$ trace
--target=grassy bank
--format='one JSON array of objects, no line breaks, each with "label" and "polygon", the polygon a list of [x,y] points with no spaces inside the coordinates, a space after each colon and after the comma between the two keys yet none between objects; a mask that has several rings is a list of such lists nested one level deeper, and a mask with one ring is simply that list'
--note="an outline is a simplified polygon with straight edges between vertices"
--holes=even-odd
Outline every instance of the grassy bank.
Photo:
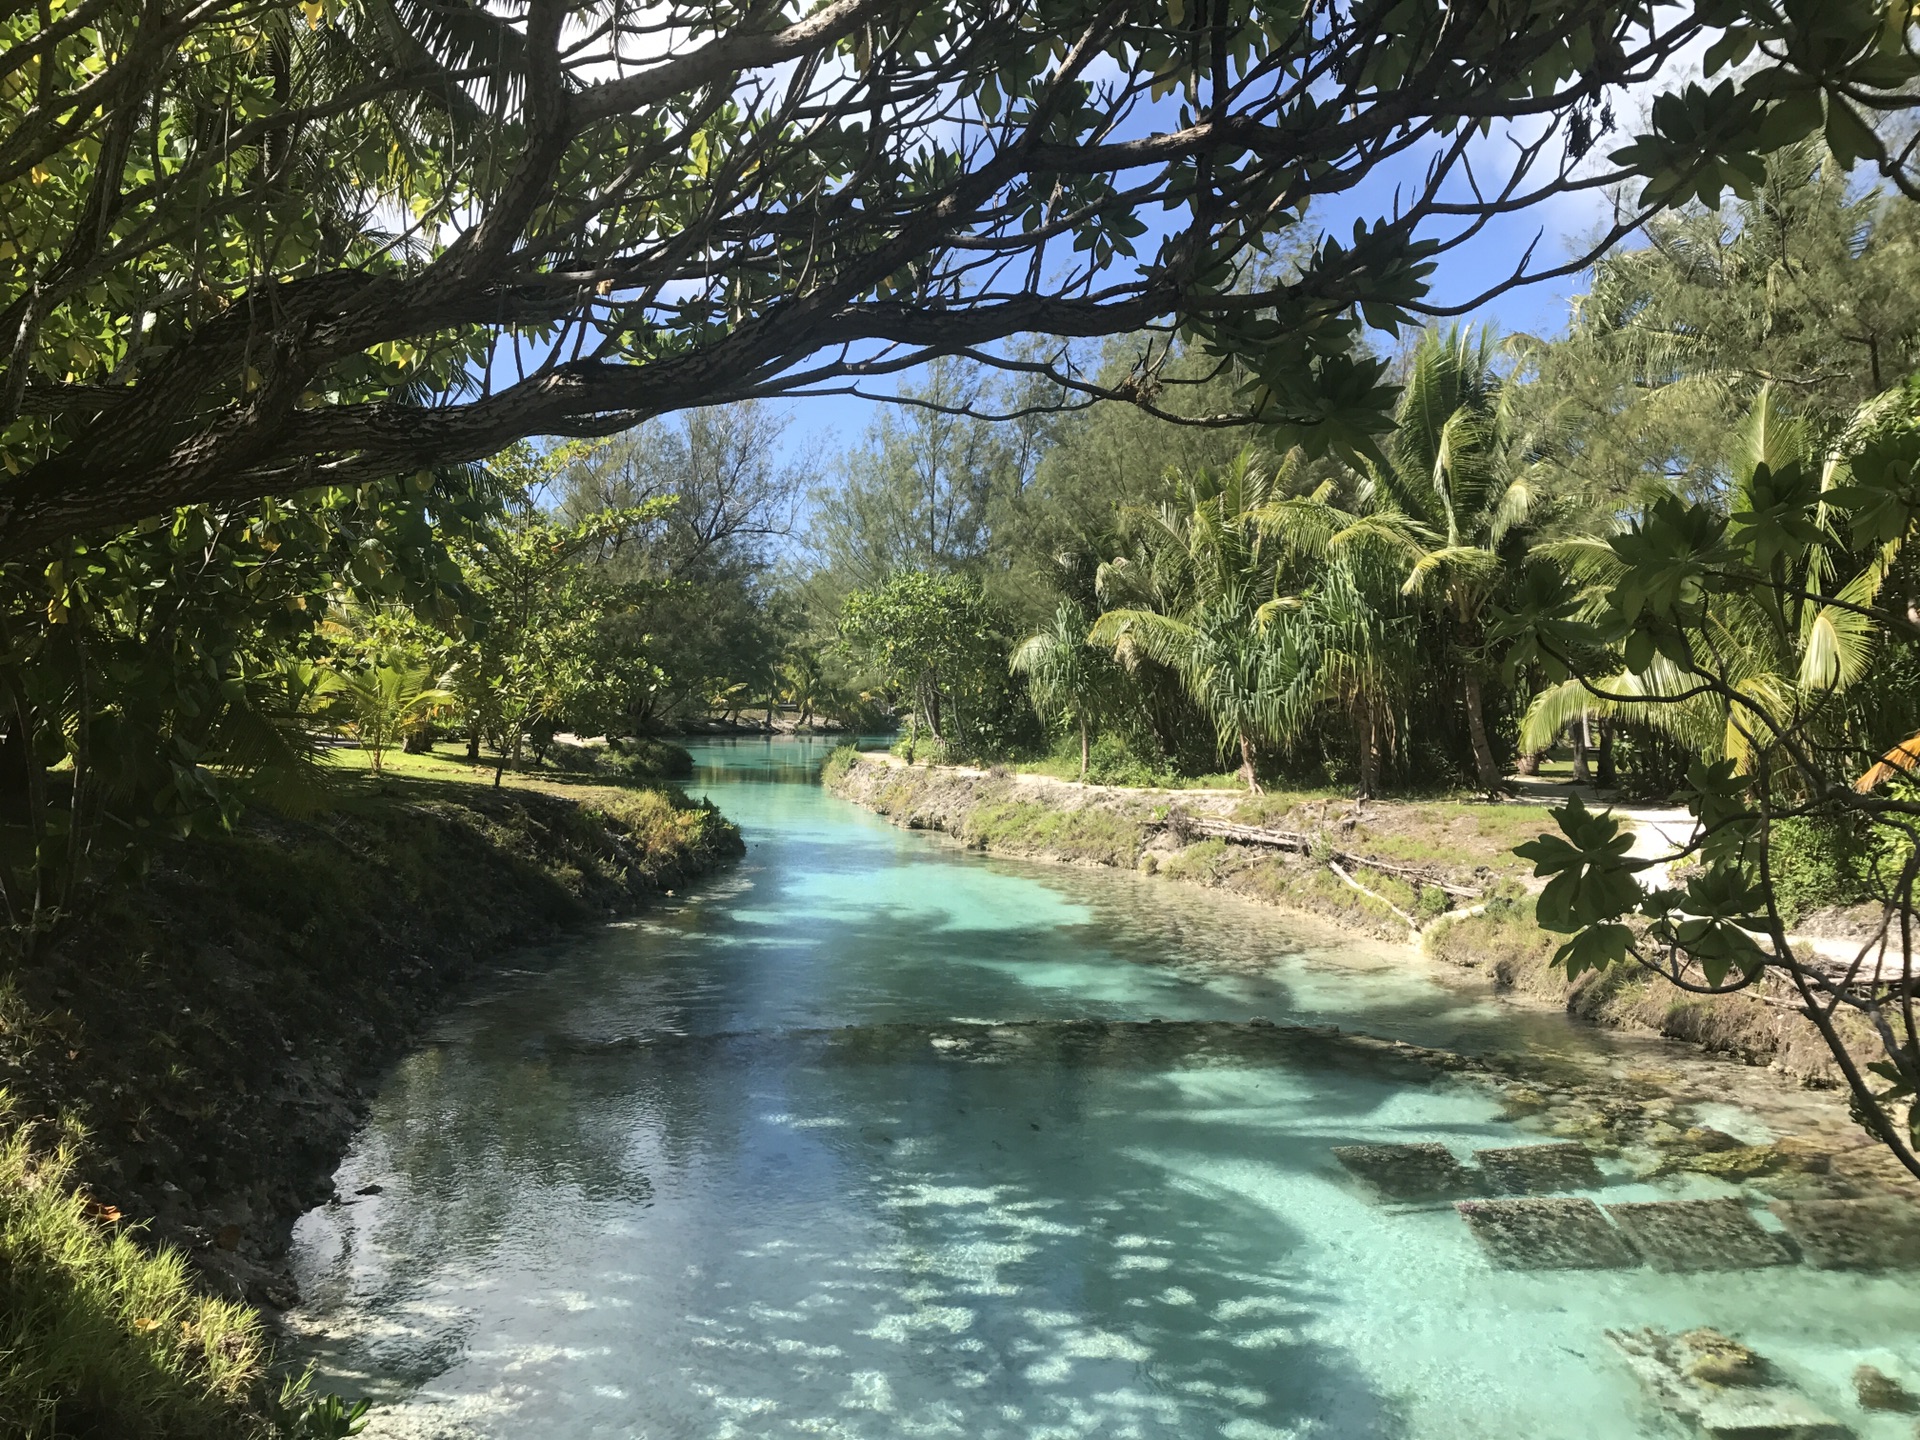
[{"label": "grassy bank", "polygon": [[[1548,963],[1564,937],[1542,930],[1534,919],[1532,896],[1509,893],[1495,897],[1480,913],[1444,922],[1425,936],[1425,948],[1433,957],[1485,977],[1499,989],[1563,1008],[1580,1019],[1615,1028],[1651,1031],[1756,1065],[1773,1066],[1791,1075],[1827,1084],[1837,1084],[1840,1076],[1818,1031],[1796,1011],[1794,999],[1776,984],[1724,995],[1705,996],[1686,992],[1637,967],[1616,967],[1604,972],[1587,972],[1572,982]],[[1834,1022],[1865,1051],[1873,1049],[1863,1021],[1843,1010]]]},{"label": "grassy bank", "polygon": [[[1527,867],[1510,853],[1512,845],[1548,826],[1545,807],[1477,805],[1447,801],[1353,805],[1350,798],[1317,792],[1247,795],[1242,791],[1177,791],[1076,785],[1020,772],[970,772],[939,767],[894,765],[837,751],[822,776],[829,787],[907,827],[942,831],[974,848],[1011,855],[1140,870],[1317,915],[1386,939],[1406,939],[1410,922],[1424,925],[1455,900],[1427,880],[1478,890],[1525,875]],[[1350,857],[1344,881],[1319,857],[1195,836],[1181,817],[1325,836],[1328,849]]]},{"label": "grassy bank", "polygon": [[589,776],[508,776],[502,787],[443,756],[405,757],[377,779],[342,754],[320,810],[296,817],[256,812],[233,831],[165,845],[141,878],[97,887],[77,921],[0,988],[0,1078],[14,1097],[0,1127],[0,1198],[9,1325],[0,1366],[0,1434],[147,1437],[273,1433],[264,1415],[264,1351],[250,1311],[210,1308],[220,1300],[292,1301],[282,1264],[292,1219],[331,1193],[331,1176],[372,1084],[453,986],[526,941],[639,904],[741,851],[735,827],[671,789],[585,783]]},{"label": "grassy bank", "polygon": [[[1690,994],[1638,969],[1623,967],[1571,981],[1548,964],[1561,939],[1534,922],[1531,867],[1511,854],[1514,846],[1552,826],[1546,806],[1442,800],[1380,801],[1356,807],[1349,797],[1314,792],[1237,795],[1073,785],[1026,775],[893,765],[847,752],[836,755],[825,775],[831,789],[908,827],[939,830],[981,850],[1038,859],[1129,868],[1169,880],[1204,886],[1340,924],[1372,938],[1417,943],[1426,954],[1519,998],[1561,1008],[1589,1023],[1655,1033],[1824,1085],[1838,1080],[1827,1049],[1815,1028],[1778,995],[1752,991],[1711,997]],[[1180,815],[1314,836],[1314,853],[1292,853],[1193,834]],[[1441,887],[1476,892],[1478,902]]]}]

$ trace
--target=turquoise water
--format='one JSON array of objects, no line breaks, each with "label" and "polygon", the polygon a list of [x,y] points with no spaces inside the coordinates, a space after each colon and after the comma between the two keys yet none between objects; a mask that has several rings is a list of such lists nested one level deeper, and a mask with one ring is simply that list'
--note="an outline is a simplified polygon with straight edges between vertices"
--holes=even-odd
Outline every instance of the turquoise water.
[{"label": "turquoise water", "polygon": [[[1131,876],[993,861],[888,825],[823,793],[813,781],[823,743],[743,741],[702,745],[694,783],[741,824],[750,846],[742,866],[648,913],[515,964],[453,1012],[387,1083],[337,1182],[343,1202],[310,1213],[295,1232],[303,1305],[291,1318],[331,1388],[383,1399],[375,1436],[699,1437],[1630,1437],[1667,1432],[1605,1336],[1607,1329],[1715,1325],[1741,1334],[1811,1398],[1863,1436],[1911,1436],[1914,1421],[1854,1409],[1846,1377],[1864,1360],[1899,1375],[1920,1359],[1920,1301],[1909,1278],[1782,1269],[1675,1276],[1633,1271],[1495,1271],[1450,1206],[1383,1205],[1343,1173],[1329,1147],[1354,1142],[1441,1141],[1457,1152],[1542,1139],[1503,1120],[1490,1092],[1387,1059],[1286,1043],[1223,1055],[1194,1040],[1211,1020],[1330,1023],[1427,1044],[1644,1057],[1631,1046],[1441,984],[1404,953],[1316,935],[1260,909]],[[989,1059],[957,1040],[953,1022],[1016,1022]],[[1714,1192],[1698,1179],[1688,1189],[1610,1184],[1605,1201]]]}]

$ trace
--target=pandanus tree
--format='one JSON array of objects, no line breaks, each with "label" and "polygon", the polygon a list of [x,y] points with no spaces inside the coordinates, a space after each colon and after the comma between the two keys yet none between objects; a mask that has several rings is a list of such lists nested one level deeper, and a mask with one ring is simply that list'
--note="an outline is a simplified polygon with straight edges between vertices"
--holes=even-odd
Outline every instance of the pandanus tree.
[{"label": "pandanus tree", "polygon": [[1421,545],[1421,532],[1394,509],[1379,505],[1371,482],[1362,478],[1344,504],[1329,480],[1307,495],[1274,499],[1257,516],[1275,551],[1281,593],[1266,618],[1283,660],[1278,670],[1285,682],[1276,707],[1286,741],[1303,736],[1315,714],[1331,707],[1349,726],[1355,753],[1358,796],[1369,798],[1378,788],[1382,764],[1395,740],[1395,720],[1411,681],[1421,668],[1417,619],[1403,597],[1401,578]]},{"label": "pandanus tree", "polygon": [[1096,721],[1103,693],[1110,683],[1111,664],[1089,642],[1089,624],[1083,611],[1074,602],[1062,601],[1048,626],[1023,639],[1010,658],[1010,672],[1025,676],[1031,701],[1043,720],[1060,721],[1078,732],[1080,747],[1080,781],[1086,782],[1089,767],[1091,730]]},{"label": "pandanus tree", "polygon": [[1450,661],[1459,674],[1477,781],[1486,790],[1499,789],[1502,779],[1486,723],[1485,680],[1497,660],[1486,649],[1487,608],[1524,562],[1522,531],[1537,501],[1541,471],[1515,407],[1515,392],[1495,367],[1502,347],[1494,330],[1459,326],[1426,331],[1414,349],[1384,464],[1372,469],[1381,497],[1414,523],[1403,532],[1416,541],[1403,591],[1429,602],[1443,624]]},{"label": "pandanus tree", "polygon": [[1260,516],[1291,482],[1299,461],[1293,455],[1276,468],[1245,450],[1221,474],[1204,470],[1176,479],[1176,496],[1156,510],[1132,509],[1121,517],[1131,552],[1102,565],[1096,575],[1096,590],[1107,606],[1088,636],[1125,666],[1146,659],[1172,668],[1191,698],[1213,720],[1221,752],[1239,757],[1239,775],[1251,791],[1259,791],[1256,760],[1260,746],[1282,733],[1281,697],[1286,685],[1285,659],[1269,622],[1274,612],[1276,547],[1270,542]]}]

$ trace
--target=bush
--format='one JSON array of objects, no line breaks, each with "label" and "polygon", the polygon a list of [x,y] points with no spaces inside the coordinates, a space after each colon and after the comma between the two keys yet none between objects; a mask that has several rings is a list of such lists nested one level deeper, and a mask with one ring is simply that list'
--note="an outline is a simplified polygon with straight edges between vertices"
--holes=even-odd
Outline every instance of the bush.
[{"label": "bush", "polygon": [[858,753],[857,746],[845,743],[832,751],[823,766],[821,774],[821,784],[830,788],[836,785],[844,778],[855,762]]},{"label": "bush", "polygon": [[1772,823],[1769,859],[1776,902],[1789,925],[1820,909],[1883,899],[1911,855],[1911,845],[1889,827],[1869,827],[1858,817],[1798,816]]},{"label": "bush", "polygon": [[653,737],[621,737],[609,740],[606,756],[606,764],[624,780],[647,781],[689,778],[695,769],[692,754],[680,745]]},{"label": "bush", "polygon": [[916,732],[910,729],[908,733],[902,735],[890,749],[890,754],[917,764],[937,765],[951,763],[954,758],[947,743],[922,730]]},{"label": "bush", "polygon": [[[1132,752],[1119,736],[1109,734],[1098,737],[1090,746],[1088,776],[1089,782],[1104,785],[1146,787],[1164,786],[1174,783],[1173,777],[1164,774]],[[1074,747],[1077,754],[1077,741]]]},{"label": "bush", "polygon": [[1868,864],[1864,846],[1848,826],[1826,817],[1795,817],[1773,823],[1771,830],[1770,862],[1776,901],[1788,925],[1796,923],[1813,911],[1829,906],[1854,904],[1868,897]]}]

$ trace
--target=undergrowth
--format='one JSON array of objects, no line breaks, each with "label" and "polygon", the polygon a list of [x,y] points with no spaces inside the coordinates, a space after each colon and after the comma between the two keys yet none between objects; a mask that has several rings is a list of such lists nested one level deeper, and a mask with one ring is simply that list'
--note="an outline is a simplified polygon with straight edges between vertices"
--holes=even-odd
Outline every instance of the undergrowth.
[{"label": "undergrowth", "polygon": [[133,1440],[213,1440],[269,1434],[265,1421],[249,1402],[264,1382],[268,1350],[259,1320],[249,1307],[208,1296],[192,1281],[185,1258],[171,1247],[150,1251],[74,1185],[76,1133],[22,1123],[12,1097],[0,1090],[0,1433],[21,1440],[87,1435]]},{"label": "undergrowth", "polygon": [[994,850],[1044,851],[1064,858],[1131,867],[1144,842],[1144,829],[1140,822],[1099,810],[1062,810],[1033,802],[1009,801],[978,804],[967,816],[962,839],[974,846]]},{"label": "undergrowth", "polygon": [[858,753],[856,745],[846,744],[835,748],[824,763],[821,774],[821,783],[830,789],[839,784],[845,777],[856,761]]}]

